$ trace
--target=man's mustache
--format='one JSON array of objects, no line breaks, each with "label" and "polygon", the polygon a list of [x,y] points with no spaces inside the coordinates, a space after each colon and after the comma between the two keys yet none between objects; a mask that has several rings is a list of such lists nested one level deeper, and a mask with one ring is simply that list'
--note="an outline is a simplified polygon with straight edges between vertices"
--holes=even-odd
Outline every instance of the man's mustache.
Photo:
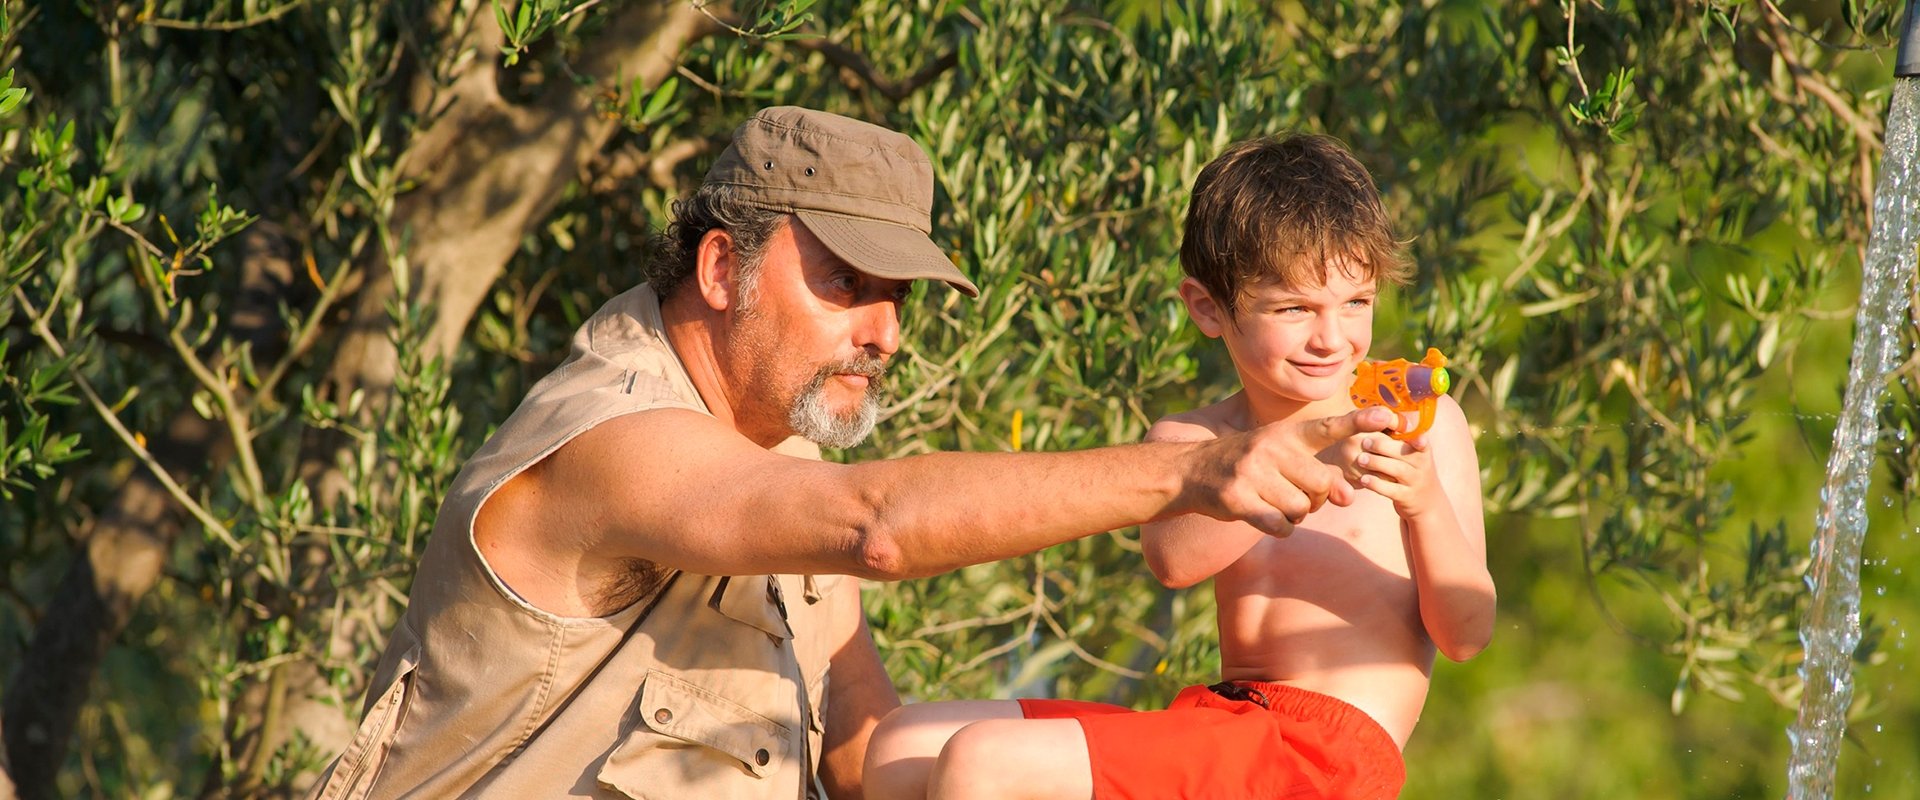
[{"label": "man's mustache", "polygon": [[822,367],[817,373],[817,378],[822,380],[833,375],[847,374],[858,375],[869,378],[876,386],[885,375],[888,369],[888,361],[881,356],[863,355],[830,363]]}]

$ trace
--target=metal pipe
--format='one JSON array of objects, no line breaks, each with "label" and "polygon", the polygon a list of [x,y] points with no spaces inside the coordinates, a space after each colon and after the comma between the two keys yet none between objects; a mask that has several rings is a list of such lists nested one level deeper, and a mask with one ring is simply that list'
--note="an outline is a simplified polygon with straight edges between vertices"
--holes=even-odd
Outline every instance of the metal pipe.
[{"label": "metal pipe", "polygon": [[1920,0],[1908,0],[1894,71],[1895,78],[1920,77]]}]

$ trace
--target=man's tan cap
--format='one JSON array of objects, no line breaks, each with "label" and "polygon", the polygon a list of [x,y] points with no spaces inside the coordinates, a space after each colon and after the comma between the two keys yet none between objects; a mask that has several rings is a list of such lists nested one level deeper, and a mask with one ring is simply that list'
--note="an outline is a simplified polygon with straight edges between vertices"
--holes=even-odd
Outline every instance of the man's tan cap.
[{"label": "man's tan cap", "polygon": [[934,184],[931,163],[920,146],[904,134],[834,114],[790,106],[766,108],[736,128],[731,143],[707,172],[704,182],[735,187],[741,199],[757,207],[794,214],[833,253],[862,272],[885,278],[941,280],[971,297],[979,291],[930,238]]}]

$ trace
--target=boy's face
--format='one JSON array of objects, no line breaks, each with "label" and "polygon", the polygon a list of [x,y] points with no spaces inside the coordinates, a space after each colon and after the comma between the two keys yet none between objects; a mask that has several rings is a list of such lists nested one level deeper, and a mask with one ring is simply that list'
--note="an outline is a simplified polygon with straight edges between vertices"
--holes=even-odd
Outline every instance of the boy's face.
[{"label": "boy's face", "polygon": [[1252,285],[1244,292],[1231,318],[1199,283],[1189,278],[1181,285],[1181,293],[1203,334],[1224,340],[1245,388],[1274,400],[1312,402],[1346,394],[1350,387],[1355,369],[1370,349],[1377,279],[1357,279],[1335,261],[1326,269],[1324,285],[1318,287],[1286,286],[1270,283]]}]

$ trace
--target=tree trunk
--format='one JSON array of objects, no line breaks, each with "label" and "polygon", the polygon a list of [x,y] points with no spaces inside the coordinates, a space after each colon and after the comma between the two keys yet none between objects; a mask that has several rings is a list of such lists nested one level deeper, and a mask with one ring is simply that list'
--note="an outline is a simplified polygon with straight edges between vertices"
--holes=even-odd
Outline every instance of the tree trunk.
[{"label": "tree trunk", "polygon": [[[3,716],[12,723],[6,731],[6,748],[20,796],[32,800],[55,797],[55,780],[65,759],[75,723],[105,652],[129,621],[136,602],[157,582],[171,544],[180,529],[172,499],[151,473],[136,471],[88,532],[83,546],[53,596],[6,690]],[[221,436],[215,424],[189,411],[180,414],[151,448],[158,460],[179,478],[207,464]]]},{"label": "tree trunk", "polygon": [[[491,65],[470,70],[449,89],[445,113],[410,146],[401,163],[402,173],[420,176],[420,187],[397,200],[392,224],[410,244],[407,250],[418,299],[437,311],[427,342],[432,352],[451,356],[481,300],[519,247],[522,237],[552,209],[568,184],[580,177],[618,130],[618,122],[597,114],[591,92],[559,80],[537,104],[510,106],[499,95]],[[720,29],[711,19],[686,2],[644,4],[624,10],[580,57],[575,71],[608,79],[619,75],[654,87],[672,71],[685,46]],[[388,337],[387,305],[395,287],[383,262],[358,296],[353,316],[329,375],[335,397],[344,397],[356,388],[375,398],[391,390],[397,358]],[[475,23],[476,31],[499,41],[498,28],[489,14]]]}]

